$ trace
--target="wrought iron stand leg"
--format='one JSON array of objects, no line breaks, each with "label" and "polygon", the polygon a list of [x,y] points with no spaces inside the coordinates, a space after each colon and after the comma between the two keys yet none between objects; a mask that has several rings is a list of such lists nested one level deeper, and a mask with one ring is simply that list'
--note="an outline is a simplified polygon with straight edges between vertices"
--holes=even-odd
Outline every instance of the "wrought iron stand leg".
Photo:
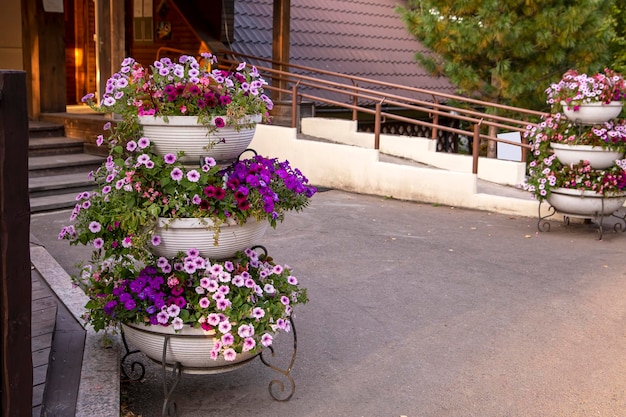
[{"label": "wrought iron stand leg", "polygon": [[543,202],[539,201],[538,206],[538,215],[539,219],[537,224],[538,232],[546,232],[550,231],[551,225],[546,219],[555,215],[556,214],[556,210],[553,206],[549,205],[548,208],[548,215],[541,217],[541,208]]},{"label": "wrought iron stand leg", "polygon": [[120,362],[121,366],[121,370],[124,378],[131,381],[138,381],[142,379],[145,375],[145,367],[142,362],[135,361],[131,362],[129,366],[131,374],[139,376],[134,377],[130,376],[126,371],[126,361],[129,356],[133,354],[140,353],[139,349],[131,351],[125,338],[125,335],[122,329],[121,334],[122,341],[126,352],[122,358]]},{"label": "wrought iron stand leg", "polygon": [[614,231],[617,232],[626,232],[626,214],[622,217],[614,213],[611,215],[619,220],[618,221],[614,226]]},{"label": "wrought iron stand leg", "polygon": [[[262,351],[260,354],[260,359],[264,365],[281,374],[289,381],[291,388],[289,395],[285,398],[280,398],[274,394],[272,387],[273,388],[276,384],[281,394],[285,392],[285,386],[282,381],[277,379],[270,381],[268,388],[271,396],[278,401],[289,401],[295,392],[295,382],[290,374],[292,368],[295,361],[297,350],[297,336],[295,327],[292,319],[290,316],[289,320],[293,334],[293,353],[289,365],[286,369],[281,369],[268,363],[265,358]],[[271,353],[272,357],[276,354],[270,345],[269,349]]]},{"label": "wrought iron stand leg", "polygon": [[170,336],[166,335],[164,339],[163,351],[161,365],[162,363],[162,373],[164,396],[164,400],[162,410],[162,416],[165,417],[177,416],[177,410],[176,403],[170,399],[174,391],[181,379],[183,367],[180,362],[176,362],[172,371],[174,379],[172,385],[168,390],[167,377],[167,367],[166,362],[167,346],[169,342]]}]

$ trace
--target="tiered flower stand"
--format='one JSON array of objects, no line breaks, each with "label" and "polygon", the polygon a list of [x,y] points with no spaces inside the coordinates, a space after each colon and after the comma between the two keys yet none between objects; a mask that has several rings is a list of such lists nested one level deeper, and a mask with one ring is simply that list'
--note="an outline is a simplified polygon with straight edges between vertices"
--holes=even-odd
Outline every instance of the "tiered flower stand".
[{"label": "tiered flower stand", "polygon": [[[611,218],[618,221],[612,226],[615,232],[626,232],[626,214],[622,216],[616,213],[626,200],[626,195],[618,197],[586,196],[581,196],[579,190],[577,195],[558,195],[558,199],[548,199],[548,205],[547,214],[542,216],[542,202],[539,202],[538,216],[539,214],[538,227],[539,232],[548,232],[551,228],[549,219],[558,213],[563,215],[563,220],[566,225],[570,225],[570,218],[580,218],[593,223],[597,226],[597,237],[599,241],[603,238],[605,218]],[[575,205],[582,202],[590,209],[582,210]],[[565,190],[575,192],[578,190]]]},{"label": "tiered flower stand", "polygon": [[[614,231],[626,232],[626,215],[622,216],[616,214],[626,201],[626,193],[615,195],[603,195],[590,191],[561,188],[555,188],[547,199],[548,208],[547,215],[542,216],[542,201],[539,202],[538,215],[538,231],[550,231],[550,224],[547,220],[558,213],[562,214],[566,225],[570,225],[570,218],[581,218],[588,222],[592,222],[597,226],[598,240],[602,240],[604,229],[604,219],[610,217],[618,220],[613,227]],[[623,152],[607,150],[599,146],[571,145],[551,143],[552,150],[562,164],[575,164],[583,160],[587,160],[593,169],[606,169],[613,165],[616,159],[623,157]],[[621,111],[621,103],[608,105],[592,104],[582,105],[579,111],[574,112],[564,105],[564,112],[567,118],[575,122],[576,126],[591,125],[605,122],[616,117]]]},{"label": "tiered flower stand", "polygon": [[[226,373],[240,368],[250,363],[258,356],[262,364],[280,374],[288,382],[290,389],[286,390],[285,383],[280,379],[271,380],[268,386],[269,392],[273,399],[279,401],[289,401],[295,392],[295,381],[291,375],[291,371],[295,362],[297,351],[297,332],[292,317],[289,318],[293,342],[291,358],[286,368],[281,368],[270,363],[270,359],[276,355],[272,345],[258,353],[247,356],[239,354],[241,358],[229,363],[222,358],[215,362],[209,358],[210,347],[206,344],[212,345],[211,337],[203,334],[193,335],[185,335],[173,333],[162,333],[156,334],[139,326],[127,327],[126,331],[122,328],[121,337],[125,352],[121,359],[121,368],[124,379],[137,382],[145,377],[145,365],[140,361],[131,359],[137,354],[143,354],[149,359],[160,365],[163,385],[163,395],[162,416],[177,416],[176,404],[171,397],[182,378],[183,374],[201,374],[206,375]],[[128,340],[134,341],[157,337],[157,341],[142,349],[131,349]],[[173,345],[178,345],[182,352],[172,352]],[[266,248],[257,245],[254,249],[261,248],[267,257]],[[204,354],[207,360],[197,358]],[[158,347],[160,351],[160,356],[154,349]],[[177,356],[179,360],[171,359]],[[198,347],[199,342],[204,345]]]}]

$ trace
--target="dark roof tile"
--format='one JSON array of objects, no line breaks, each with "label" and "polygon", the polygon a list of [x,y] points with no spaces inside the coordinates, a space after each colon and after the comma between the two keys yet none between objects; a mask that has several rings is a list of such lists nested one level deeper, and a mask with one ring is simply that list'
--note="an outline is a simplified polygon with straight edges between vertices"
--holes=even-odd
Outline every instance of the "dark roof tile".
[{"label": "dark roof tile", "polygon": [[[414,87],[452,93],[456,89],[444,78],[431,76],[413,59],[416,51],[428,52],[428,50],[408,33],[400,16],[395,10],[399,0],[315,0],[291,0],[291,63],[331,71]],[[273,0],[240,1],[235,1],[234,35],[231,46],[236,52],[268,58],[272,57],[272,26]],[[335,94],[328,93],[327,98],[345,102]],[[387,91],[387,87],[376,87],[380,90]],[[430,99],[422,95],[421,99]]]}]

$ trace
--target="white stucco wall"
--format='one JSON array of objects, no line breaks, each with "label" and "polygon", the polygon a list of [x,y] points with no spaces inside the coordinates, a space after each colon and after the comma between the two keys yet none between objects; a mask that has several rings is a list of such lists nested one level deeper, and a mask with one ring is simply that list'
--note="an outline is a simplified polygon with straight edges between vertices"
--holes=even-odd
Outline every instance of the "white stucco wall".
[{"label": "white stucco wall", "polygon": [[[301,139],[297,138],[296,129],[277,126],[259,125],[250,147],[256,150],[259,154],[289,160],[292,165],[298,167],[309,179],[315,185],[359,193],[389,197],[398,199],[442,204],[533,217],[537,215],[537,202],[477,193],[477,176],[471,173],[471,164],[469,172],[464,172],[383,162],[379,161],[379,152],[371,148],[358,146]],[[361,134],[354,138],[363,139]]]}]

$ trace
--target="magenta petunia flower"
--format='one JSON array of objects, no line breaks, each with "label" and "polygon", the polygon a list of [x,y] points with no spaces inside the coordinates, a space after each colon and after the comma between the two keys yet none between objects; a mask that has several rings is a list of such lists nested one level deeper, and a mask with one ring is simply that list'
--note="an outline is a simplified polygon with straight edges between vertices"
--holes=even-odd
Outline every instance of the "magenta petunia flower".
[{"label": "magenta petunia flower", "polygon": [[225,126],[225,122],[223,118],[219,117],[216,117],[214,120],[214,125],[218,128],[222,128]]}]

